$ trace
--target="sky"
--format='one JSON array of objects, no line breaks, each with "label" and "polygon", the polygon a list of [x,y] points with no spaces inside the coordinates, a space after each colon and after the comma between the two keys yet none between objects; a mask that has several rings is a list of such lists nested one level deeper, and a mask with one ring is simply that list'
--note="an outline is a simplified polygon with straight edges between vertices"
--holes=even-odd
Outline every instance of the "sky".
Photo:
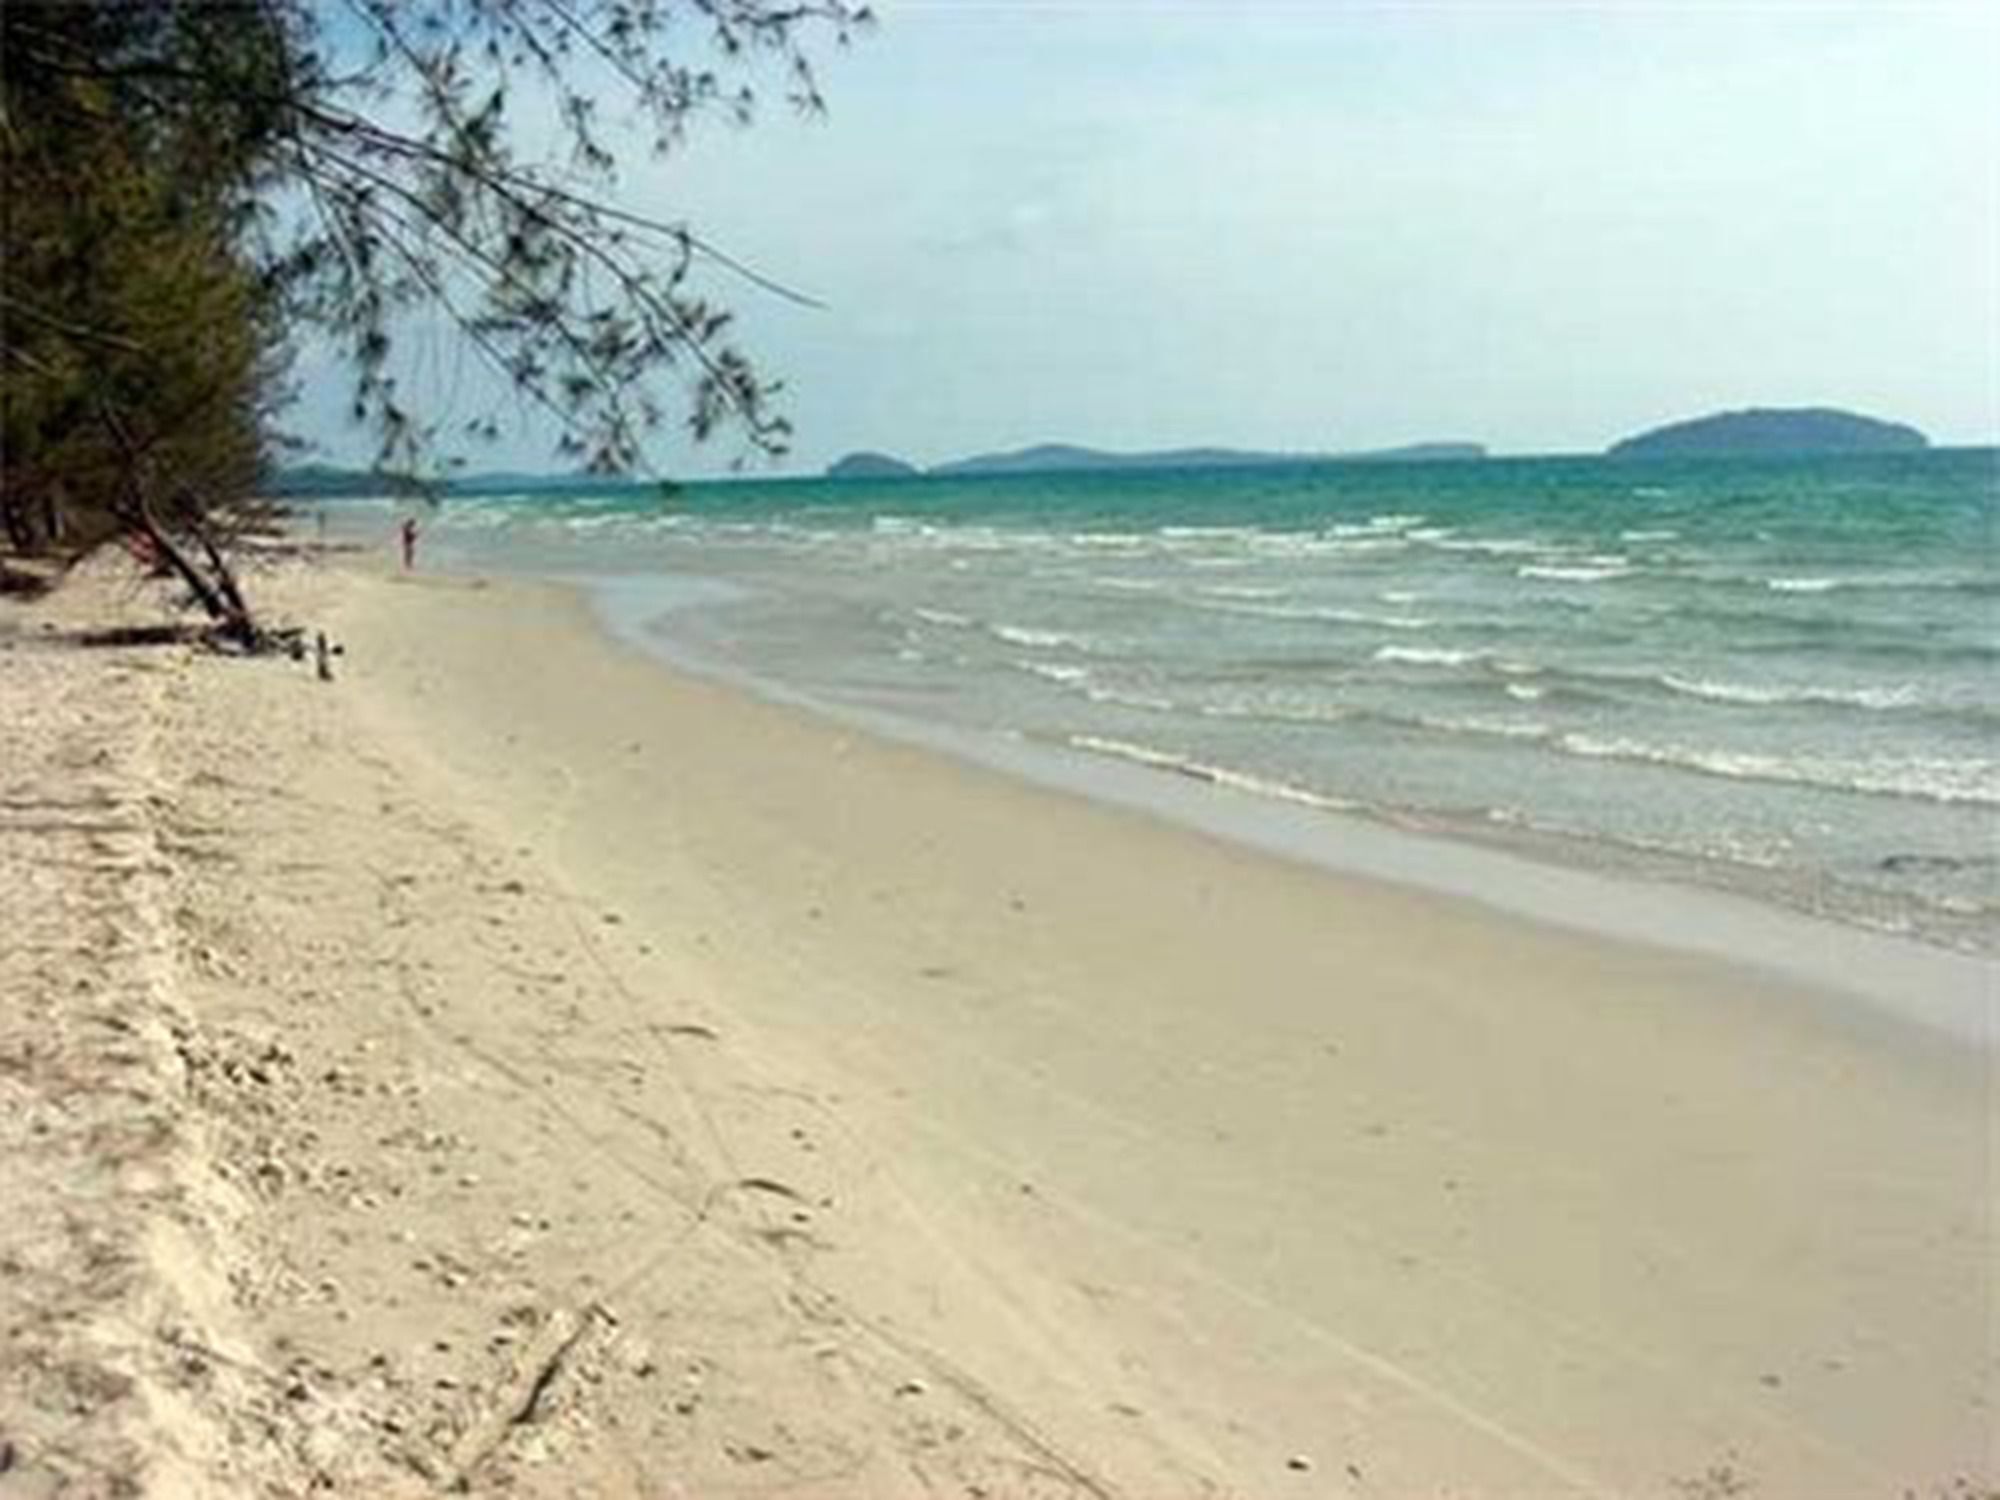
[{"label": "sky", "polygon": [[[779,378],[797,435],[780,472],[814,472],[849,449],[879,449],[920,463],[1051,439],[1122,449],[1210,444],[1310,452],[1465,439],[1505,452],[1593,451],[1632,431],[1710,410],[1753,405],[1837,405],[1916,424],[1940,442],[1994,442],[2000,421],[2000,6],[1943,3],[1357,4],[1320,0],[881,0],[878,24],[848,48],[815,52],[829,113],[804,119],[774,102],[748,130],[710,122],[667,160],[634,162],[619,190],[639,210],[680,221],[825,305],[804,309],[719,274],[709,288],[737,312],[741,345]],[[337,460],[367,456],[319,359],[308,354],[294,427]],[[474,468],[557,469],[551,432],[503,400],[504,439],[467,454]],[[668,439],[652,455],[662,471],[688,476],[724,469],[741,446]],[[474,401],[482,387],[455,364],[438,403]]]}]

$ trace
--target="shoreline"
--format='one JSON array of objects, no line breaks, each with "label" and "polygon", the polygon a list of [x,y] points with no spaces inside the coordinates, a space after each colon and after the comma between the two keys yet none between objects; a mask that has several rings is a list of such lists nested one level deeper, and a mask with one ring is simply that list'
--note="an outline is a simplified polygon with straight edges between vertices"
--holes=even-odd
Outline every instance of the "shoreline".
[{"label": "shoreline", "polygon": [[[30,1477],[107,1453],[192,1495],[328,1486],[354,1493],[699,1494],[778,1488],[829,1496],[1404,1495],[1933,1497],[1992,1483],[1992,1057],[1931,1027],[1736,963],[1533,923],[1470,900],[1314,866],[872,734],[676,670],[606,634],[585,599],[555,585],[335,568],[259,580],[346,644],[332,685],[288,664],[128,651],[47,656],[84,707],[130,685],[152,706],[129,721],[35,700],[33,732],[145,736],[145,756],[100,771],[145,840],[158,1051],[81,1072],[96,1021],[65,998],[117,956],[82,939],[26,970],[28,1010],[56,1039],[9,1049],[10,1126],[101,1107],[148,1146],[108,1169],[141,1211],[114,1215],[76,1197],[50,1151],[103,1139],[75,1129],[5,1138],[29,1213],[0,1233],[11,1263],[57,1264],[25,1234],[66,1209],[135,1269],[129,1285],[25,1284],[57,1365],[121,1394],[65,1415],[32,1383],[4,1433]],[[24,823],[5,874],[117,882],[125,849],[86,842],[76,874]],[[15,798],[60,797],[77,772],[59,742],[15,771]]]},{"label": "shoreline", "polygon": [[[525,584],[572,591],[586,602],[606,637],[652,661],[797,713],[815,716],[1043,788],[1151,816],[1187,830],[1337,875],[1354,876],[1472,902],[1521,919],[1590,935],[1694,953],[1767,971],[1784,980],[1842,994],[1974,1045],[2000,1046],[2000,990],[1994,982],[1996,956],[1799,908],[1727,885],[1588,864],[1527,846],[1480,838],[1466,830],[1411,825],[1387,811],[1355,806],[1292,807],[1282,797],[1169,765],[1155,766],[999,731],[983,731],[830,700],[716,661],[653,626],[663,614],[733,596],[737,586],[696,578],[675,581],[676,600],[664,605],[652,579],[507,576]],[[638,608],[618,598],[636,583],[652,595]]]},{"label": "shoreline", "polygon": [[[738,581],[695,573],[602,574],[489,567],[469,555],[448,559],[437,571],[560,586],[588,595],[611,634],[673,666],[773,701],[1059,789],[1157,810],[1175,821],[1337,871],[1355,869],[1356,859],[1335,829],[1348,829],[1366,849],[1357,872],[1476,897],[1482,862],[1504,881],[1512,873],[1553,874],[1564,893],[1541,900],[1509,901],[1516,885],[1504,883],[1497,903],[1534,919],[1741,957],[1787,973],[1802,950],[1820,959],[1793,977],[1844,988],[1860,986],[1878,997],[1909,989],[1948,990],[1961,998],[1939,1023],[1970,1038],[1991,1035],[1994,1017],[1978,1015],[1979,968],[2000,959],[2000,929],[1962,910],[1893,900],[1857,885],[1828,884],[1805,869],[1755,865],[1518,822],[1441,815],[1304,789],[1111,737],[978,727],[797,687],[671,632],[671,619],[684,611],[742,601],[756,591]],[[1608,928],[1572,914],[1607,905],[1636,914]],[[1204,804],[1245,798],[1246,815],[1232,820]],[[1672,909],[1663,921],[1635,910],[1649,901],[1648,892]],[[1205,790],[1185,795],[1160,787],[1162,775]],[[1728,945],[1708,938],[1718,926],[1734,934]],[[1898,968],[1920,970],[1909,983],[1898,982]],[[1599,881],[1612,894],[1608,904],[1591,887]]]},{"label": "shoreline", "polygon": [[[694,502],[665,513],[615,498],[487,497],[440,514],[436,556],[526,576],[625,572],[634,600],[684,574],[725,605],[667,618],[661,627],[735,677],[778,680],[823,701],[1073,746],[1331,808],[1564,865],[1725,893],[1958,952],[2000,953],[1990,878],[1995,764],[1973,732],[1993,715],[1972,663],[1989,645],[1972,609],[1984,575],[1964,548],[1913,555],[1880,577],[1841,543],[1812,578],[1799,578],[1773,537],[1868,524],[1833,503],[1783,507],[1770,534],[1701,499],[1707,486],[1635,499],[1608,469],[1562,505],[1486,493],[1382,495],[1330,485],[1298,498],[1168,488],[1115,506],[1080,482],[1008,504],[946,487],[924,505],[857,488]],[[1969,545],[1964,471],[1949,466],[1924,482]],[[1621,579],[1552,583],[1565,555],[1621,554]]]}]

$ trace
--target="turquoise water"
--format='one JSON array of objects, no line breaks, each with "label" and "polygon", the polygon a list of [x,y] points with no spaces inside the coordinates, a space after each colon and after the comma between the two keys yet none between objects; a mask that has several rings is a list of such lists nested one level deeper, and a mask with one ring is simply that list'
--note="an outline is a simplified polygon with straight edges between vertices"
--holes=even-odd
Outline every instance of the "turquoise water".
[{"label": "turquoise water", "polygon": [[510,498],[453,501],[431,522],[429,546],[462,565],[617,579],[663,641],[703,662],[823,700],[1059,745],[1231,784],[1295,805],[1305,817],[1348,809],[1585,862],[1741,888],[1775,901],[1961,946],[1990,947],[1999,928],[2000,563],[1995,554],[1996,453],[1963,449],[1907,456],[1689,461],[1545,460],[943,480],[749,482],[691,487],[674,500]]}]

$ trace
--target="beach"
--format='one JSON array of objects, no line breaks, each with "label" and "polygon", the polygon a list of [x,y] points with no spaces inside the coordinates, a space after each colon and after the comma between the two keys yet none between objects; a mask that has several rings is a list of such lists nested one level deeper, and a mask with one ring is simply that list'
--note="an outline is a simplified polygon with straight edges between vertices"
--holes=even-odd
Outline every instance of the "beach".
[{"label": "beach", "polygon": [[[1474,896],[1330,869],[957,759],[676,669],[610,635],[578,592],[528,581],[294,566],[258,582],[345,647],[330,685],[295,663],[48,647],[33,620],[0,652],[7,887],[28,909],[0,963],[14,1005],[0,1025],[8,1194],[33,1207],[1,1232],[0,1430],[15,1487],[140,1476],[156,1494],[381,1493],[956,1495],[1977,1496],[1996,1485],[1991,986],[1948,997],[1954,1028],[1832,980],[1527,916]],[[128,581],[104,575],[57,599],[59,626],[139,607]]]}]

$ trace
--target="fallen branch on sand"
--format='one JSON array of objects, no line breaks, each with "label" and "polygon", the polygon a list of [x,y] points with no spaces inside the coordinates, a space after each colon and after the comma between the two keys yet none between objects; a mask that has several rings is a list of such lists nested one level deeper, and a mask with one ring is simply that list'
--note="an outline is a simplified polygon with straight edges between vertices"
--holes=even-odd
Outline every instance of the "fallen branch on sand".
[{"label": "fallen branch on sand", "polygon": [[467,1491],[477,1470],[515,1429],[538,1420],[547,1396],[590,1327],[601,1314],[594,1306],[581,1317],[563,1308],[554,1309],[487,1411],[468,1427],[452,1450],[448,1488],[454,1491]]}]

